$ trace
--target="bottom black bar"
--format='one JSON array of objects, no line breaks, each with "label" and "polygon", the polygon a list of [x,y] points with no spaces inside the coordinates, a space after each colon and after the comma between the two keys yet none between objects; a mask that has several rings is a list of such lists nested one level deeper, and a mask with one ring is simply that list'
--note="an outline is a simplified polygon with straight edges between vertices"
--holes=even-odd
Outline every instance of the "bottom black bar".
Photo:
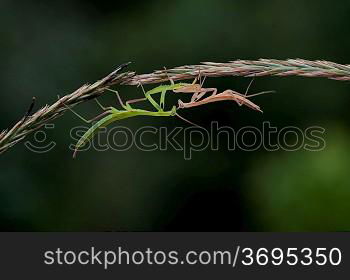
[{"label": "bottom black bar", "polygon": [[53,279],[65,277],[85,277],[76,279],[106,279],[117,279],[117,277],[127,277],[127,279],[142,279],[151,277],[157,279],[201,277],[201,279],[233,279],[237,277],[253,278],[270,275],[274,278],[289,275],[305,278],[313,277],[326,278],[345,275],[350,273],[349,251],[349,243],[350,233],[151,233],[122,232],[118,233],[0,233],[0,248],[1,274],[6,275],[5,279],[18,279],[31,275],[39,279]]}]

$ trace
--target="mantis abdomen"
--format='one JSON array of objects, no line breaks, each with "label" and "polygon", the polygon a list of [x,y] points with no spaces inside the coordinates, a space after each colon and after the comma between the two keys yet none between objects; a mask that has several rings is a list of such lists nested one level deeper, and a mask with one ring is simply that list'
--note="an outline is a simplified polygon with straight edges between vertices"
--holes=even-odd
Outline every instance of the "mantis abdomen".
[{"label": "mantis abdomen", "polygon": [[173,111],[161,112],[153,112],[144,110],[140,110],[134,109],[135,110],[113,112],[95,123],[92,127],[88,129],[80,139],[76,145],[73,157],[75,157],[77,150],[84,145],[88,141],[93,138],[100,128],[106,127],[110,124],[116,121],[128,118],[142,115],[149,116],[170,116],[174,115]]}]

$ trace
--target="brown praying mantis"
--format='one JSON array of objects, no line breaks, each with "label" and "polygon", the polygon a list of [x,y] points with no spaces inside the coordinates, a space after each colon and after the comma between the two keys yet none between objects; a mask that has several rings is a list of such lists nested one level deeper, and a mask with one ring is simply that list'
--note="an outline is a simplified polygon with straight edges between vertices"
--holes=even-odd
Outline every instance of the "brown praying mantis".
[{"label": "brown praying mantis", "polygon": [[[170,81],[170,85],[161,85],[146,92],[145,92],[141,83],[138,84],[141,86],[145,96],[144,98],[135,99],[127,101],[125,105],[129,106],[129,104],[134,103],[141,101],[149,100],[154,107],[159,111],[162,111],[164,108],[165,99],[165,95],[167,91],[172,91],[175,93],[192,93],[191,102],[185,103],[179,100],[179,108],[188,108],[203,105],[209,103],[220,101],[225,101],[229,100],[236,101],[240,106],[245,105],[255,110],[261,111],[259,106],[255,104],[246,98],[266,93],[273,91],[268,91],[262,92],[252,95],[247,96],[247,94],[251,85],[255,78],[253,78],[248,87],[244,95],[232,90],[227,90],[217,95],[217,88],[203,88],[203,86],[206,76],[201,81],[201,73],[199,68],[198,76],[194,79],[192,83],[176,83],[170,77],[166,71],[166,68],[164,68],[169,81]],[[160,104],[159,104],[150,96],[157,93],[161,93]],[[199,101],[203,96],[211,91],[212,95],[200,101]],[[196,82],[199,80],[199,83]]]},{"label": "brown praying mantis", "polygon": [[[156,103],[150,95],[161,92],[162,94],[160,101],[160,106],[156,107],[156,109],[161,110],[164,108],[164,104],[165,96],[166,91],[171,90],[175,93],[193,93],[191,100],[191,102],[185,103],[181,100],[178,100],[178,109],[189,108],[215,102],[222,101],[234,101],[240,106],[245,105],[250,108],[254,110],[262,112],[259,106],[252,102],[248,98],[259,95],[267,93],[271,93],[275,91],[265,91],[255,94],[247,95],[250,88],[254,80],[254,77],[249,84],[244,95],[236,91],[230,90],[231,89],[226,90],[221,93],[217,93],[217,88],[203,88],[203,86],[206,76],[201,81],[201,73],[199,68],[199,75],[195,78],[191,84],[187,83],[175,83],[173,79],[170,78],[167,72],[166,73],[167,77],[171,84],[169,85],[162,85],[155,88],[149,91],[145,92],[141,84],[140,84],[145,94],[145,98],[131,100],[127,102],[127,104],[141,101],[146,100],[150,100],[152,104]],[[201,100],[202,97],[209,92],[213,92],[210,96],[205,98]],[[196,82],[199,80],[199,83]]]},{"label": "brown praying mantis", "polygon": [[198,94],[195,93],[192,97],[190,102],[185,103],[181,100],[178,100],[178,109],[190,108],[220,101],[234,101],[240,106],[245,105],[250,108],[259,112],[263,112],[260,107],[248,99],[248,98],[259,95],[267,93],[271,93],[275,91],[266,91],[260,92],[255,94],[247,95],[250,87],[254,79],[252,79],[244,95],[238,92],[228,89],[218,94],[216,88],[211,95],[201,100],[199,99],[204,96],[205,92]]}]

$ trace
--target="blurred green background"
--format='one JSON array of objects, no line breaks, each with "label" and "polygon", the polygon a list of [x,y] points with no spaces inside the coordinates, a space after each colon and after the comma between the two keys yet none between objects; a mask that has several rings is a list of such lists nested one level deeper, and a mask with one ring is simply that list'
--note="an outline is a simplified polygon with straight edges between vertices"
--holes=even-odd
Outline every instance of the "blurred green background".
[{"label": "blurred green background", "polygon": [[[288,152],[281,150],[270,152],[260,149],[254,152],[228,151],[224,136],[219,151],[194,152],[191,160],[184,160],[183,153],[170,149],[166,151],[142,152],[135,147],[125,152],[106,151],[102,152],[90,151],[81,153],[73,161],[68,145],[74,143],[69,136],[70,129],[83,123],[69,112],[55,122],[55,129],[48,129],[47,138],[58,143],[51,152],[40,154],[31,152],[21,143],[0,157],[0,226],[3,231],[271,231],[337,231],[350,230],[350,188],[349,177],[350,133],[349,120],[350,88],[348,83],[323,79],[295,77],[265,77],[256,79],[250,91],[277,90],[276,94],[261,96],[253,100],[264,109],[264,114],[230,104],[214,104],[182,113],[186,117],[206,127],[214,120],[221,126],[230,126],[237,129],[247,125],[260,128],[265,120],[280,129],[286,126],[296,126],[303,130],[310,126],[325,127],[325,149],[319,152],[300,151]],[[288,58],[323,59],[346,64],[350,61],[350,41],[346,32],[349,23],[350,1],[242,1],[225,0],[207,1],[111,1],[103,0],[77,1],[12,1],[1,0],[0,5],[1,129],[13,124],[25,111],[33,95],[37,97],[37,107],[54,102],[57,94],[63,95],[71,92],[86,82],[93,82],[113,70],[119,64],[133,60],[128,69],[147,74],[153,70],[208,61],[267,58],[284,59]],[[244,91],[250,80],[246,78],[227,77],[207,79],[206,86]],[[189,126],[175,118],[151,119],[155,127]],[[82,115],[92,117],[100,111],[93,102],[88,102],[76,108]],[[141,97],[140,88],[123,86],[117,88],[125,98]],[[133,130],[151,123],[144,118],[133,118],[122,123]],[[105,104],[115,104],[114,96],[106,95],[100,99]],[[151,135],[147,141],[157,141]]]}]

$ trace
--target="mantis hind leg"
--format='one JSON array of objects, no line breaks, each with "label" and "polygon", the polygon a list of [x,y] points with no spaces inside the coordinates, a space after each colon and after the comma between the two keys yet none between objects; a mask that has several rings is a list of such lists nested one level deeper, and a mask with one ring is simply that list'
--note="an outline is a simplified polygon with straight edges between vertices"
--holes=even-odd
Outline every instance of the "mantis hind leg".
[{"label": "mantis hind leg", "polygon": [[98,106],[104,111],[106,111],[112,109],[112,107],[104,107],[96,98],[94,99]]},{"label": "mantis hind leg", "polygon": [[171,78],[170,77],[167,71],[166,67],[164,67],[164,70],[167,77],[171,84],[172,85],[174,85],[175,84],[173,79]]},{"label": "mantis hind leg", "polygon": [[108,110],[89,120],[86,119],[72,109],[66,105],[64,103],[64,106],[80,119],[86,123],[90,124],[91,123],[109,114],[111,113]]},{"label": "mantis hind leg", "polygon": [[[89,120],[86,119],[79,114],[67,105],[66,104],[62,102],[61,104],[69,110],[80,119],[84,122],[89,124],[105,116],[106,115],[110,114],[110,113],[109,109],[106,109],[105,112],[104,112]],[[95,99],[99,105],[103,107],[99,102]],[[59,95],[58,98],[60,98]]]},{"label": "mantis hind leg", "polygon": [[[113,90],[109,89],[106,90],[108,90],[114,93],[115,93],[116,96],[119,103],[122,107],[122,108],[126,110],[130,110],[133,108],[127,103],[130,101],[126,102],[126,106],[123,102],[118,92],[118,91]],[[113,107],[108,107],[111,108]]]},{"label": "mantis hind leg", "polygon": [[147,100],[147,98],[143,97],[145,98],[141,98],[129,100],[125,102],[126,107],[131,110],[133,109],[130,104],[133,103],[134,103]]}]

